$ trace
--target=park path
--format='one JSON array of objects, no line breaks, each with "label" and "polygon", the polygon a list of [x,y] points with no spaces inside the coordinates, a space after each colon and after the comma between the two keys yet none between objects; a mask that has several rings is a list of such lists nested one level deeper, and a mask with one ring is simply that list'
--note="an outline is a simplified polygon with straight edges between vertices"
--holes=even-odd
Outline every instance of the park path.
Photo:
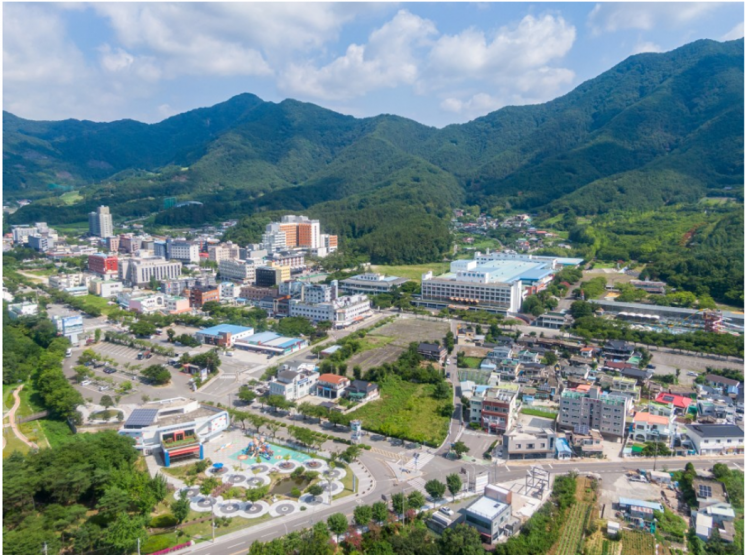
[{"label": "park path", "polygon": [[[15,414],[21,402],[19,392],[23,389],[24,385],[22,385],[13,391],[14,403],[8,414],[9,422],[6,426],[10,426],[13,432],[16,436],[19,439],[31,449],[38,449],[38,446],[34,443],[28,440],[20,431],[15,420]],[[3,449],[5,446],[5,440],[3,440]]]}]

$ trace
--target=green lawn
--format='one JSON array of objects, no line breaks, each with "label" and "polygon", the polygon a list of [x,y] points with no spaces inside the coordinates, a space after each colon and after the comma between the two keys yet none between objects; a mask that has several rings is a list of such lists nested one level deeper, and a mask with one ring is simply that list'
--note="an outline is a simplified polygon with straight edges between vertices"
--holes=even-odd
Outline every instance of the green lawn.
[{"label": "green lawn", "polygon": [[439,409],[451,401],[434,399],[430,396],[435,386],[428,384],[417,384],[401,381],[394,376],[379,384],[381,391],[381,399],[368,404],[350,413],[353,418],[361,419],[366,430],[421,443],[425,442],[439,446],[447,435],[449,421],[449,417],[439,415]]},{"label": "green lawn", "polygon": [[102,313],[103,314],[107,315],[119,308],[117,305],[108,305],[109,300],[108,299],[88,294],[80,298],[84,301],[85,305],[99,308]]},{"label": "green lawn", "polygon": [[84,198],[78,191],[70,191],[65,193],[60,197],[63,202],[67,205],[71,205],[75,204],[80,201]]},{"label": "green lawn", "polygon": [[558,416],[558,413],[537,409],[524,407],[520,409],[520,413],[526,415],[554,419]]},{"label": "green lawn", "polygon": [[58,420],[43,419],[38,421],[41,425],[44,433],[51,447],[53,448],[57,447],[66,442],[71,440],[74,436],[68,424]]},{"label": "green lawn", "polygon": [[7,411],[11,409],[14,403],[13,390],[14,392],[15,387],[11,388],[7,387],[4,392],[3,398],[4,410]]},{"label": "green lawn", "polygon": [[6,443],[3,453],[3,458],[7,458],[16,450],[24,454],[28,452],[29,448],[15,436],[10,427],[8,427],[3,429],[3,433]]},{"label": "green lawn", "polygon": [[25,382],[24,387],[19,394],[21,401],[20,405],[16,413],[16,418],[25,417],[44,410],[41,398],[35,390],[33,381],[31,380]]},{"label": "green lawn", "polygon": [[383,347],[388,344],[392,342],[395,338],[390,336],[378,335],[370,334],[360,340],[361,348],[358,353]]},{"label": "green lawn", "polygon": [[435,276],[449,271],[450,264],[446,262],[434,263],[414,265],[398,265],[394,266],[380,265],[372,266],[372,271],[385,274],[391,276],[406,278],[419,282],[421,281],[421,275],[431,270]]},{"label": "green lawn", "polygon": [[467,368],[475,369],[479,369],[482,362],[485,358],[473,357],[464,357],[463,360]]}]

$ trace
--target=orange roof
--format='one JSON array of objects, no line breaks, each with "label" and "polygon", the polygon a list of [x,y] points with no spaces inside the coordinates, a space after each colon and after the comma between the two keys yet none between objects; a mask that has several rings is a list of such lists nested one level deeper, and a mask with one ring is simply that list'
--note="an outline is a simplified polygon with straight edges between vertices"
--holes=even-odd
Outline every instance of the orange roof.
[{"label": "orange roof", "polygon": [[319,376],[319,380],[328,383],[332,383],[339,384],[346,380],[348,382],[348,378],[336,374],[326,373],[328,374],[323,374]]},{"label": "orange roof", "polygon": [[667,425],[669,422],[668,418],[666,417],[646,412],[637,412],[634,417],[634,422],[637,423],[645,422],[649,424],[654,424]]},{"label": "orange roof", "polygon": [[576,391],[582,392],[584,393],[589,392],[592,386],[589,384],[581,384],[576,387]]}]

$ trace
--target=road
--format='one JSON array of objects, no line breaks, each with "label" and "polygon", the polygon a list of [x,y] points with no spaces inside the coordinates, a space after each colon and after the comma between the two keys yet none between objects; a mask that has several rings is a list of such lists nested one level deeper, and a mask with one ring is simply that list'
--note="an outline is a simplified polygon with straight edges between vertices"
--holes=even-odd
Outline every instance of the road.
[{"label": "road", "polygon": [[[267,542],[293,531],[305,529],[337,512],[345,513],[350,521],[354,507],[359,504],[370,504],[381,499],[381,495],[404,490],[410,491],[411,487],[396,485],[385,476],[377,476],[373,473],[379,485],[366,495],[347,497],[330,507],[322,507],[304,512],[295,516],[284,517],[280,520],[274,520],[252,527],[234,532],[217,538],[215,543],[208,541],[184,550],[183,553],[203,555],[215,555],[219,554],[236,555],[246,553],[254,541]],[[640,469],[651,470],[655,464],[651,461],[630,460],[619,462],[554,462],[540,465],[552,474],[562,474],[574,471],[582,473],[594,473],[609,477],[623,474],[630,470]],[[529,464],[519,464],[515,463],[503,467],[498,473],[497,484],[524,478]],[[691,461],[698,470],[710,469],[715,463],[730,463],[743,459],[738,456],[701,459]],[[684,458],[658,460],[657,468],[661,469],[663,465],[669,470],[682,469],[689,460]],[[365,454],[360,458],[367,465],[369,454]],[[456,471],[461,464],[455,461],[451,470]],[[476,465],[483,471],[484,466]]]}]

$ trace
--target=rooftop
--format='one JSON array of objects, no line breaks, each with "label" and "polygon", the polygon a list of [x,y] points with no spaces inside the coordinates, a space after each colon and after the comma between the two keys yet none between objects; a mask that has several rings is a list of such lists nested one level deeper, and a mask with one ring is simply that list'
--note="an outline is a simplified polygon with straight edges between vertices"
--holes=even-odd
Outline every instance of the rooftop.
[{"label": "rooftop", "polygon": [[689,432],[692,431],[698,435],[705,438],[724,438],[737,437],[742,438],[745,434],[745,432],[739,426],[728,424],[696,424],[686,426]]},{"label": "rooftop", "polygon": [[656,424],[665,425],[669,424],[669,419],[666,417],[653,414],[646,412],[637,412],[634,417],[634,423],[640,423],[644,422],[650,424]]},{"label": "rooftop", "polygon": [[659,511],[662,511],[662,504],[655,502],[650,502],[631,498],[619,497],[619,505],[624,506],[628,506],[641,507]]},{"label": "rooftop", "polygon": [[498,517],[502,513],[510,507],[505,503],[483,496],[467,508],[466,511],[473,514],[487,519],[492,521]]},{"label": "rooftop", "polygon": [[725,385],[732,386],[739,385],[740,381],[712,374],[707,374],[705,377],[707,381],[718,383]]},{"label": "rooftop", "polygon": [[201,335],[217,336],[223,333],[237,334],[242,333],[249,332],[253,332],[253,328],[240,326],[229,324],[222,324],[215,326],[201,330],[197,333]]},{"label": "rooftop", "polygon": [[348,378],[339,375],[327,373],[328,374],[323,374],[319,376],[319,381],[329,383],[340,384],[344,382],[344,381],[348,381]]}]

